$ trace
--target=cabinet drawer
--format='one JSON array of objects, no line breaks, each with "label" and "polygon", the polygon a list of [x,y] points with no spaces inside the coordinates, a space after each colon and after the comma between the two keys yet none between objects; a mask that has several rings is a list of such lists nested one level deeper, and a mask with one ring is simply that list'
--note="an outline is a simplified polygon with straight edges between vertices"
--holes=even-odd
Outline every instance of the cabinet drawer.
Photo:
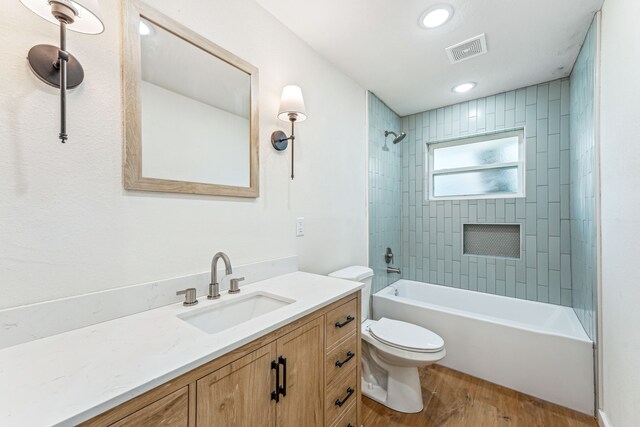
[{"label": "cabinet drawer", "polygon": [[328,385],[327,389],[326,408],[326,417],[327,425],[331,425],[339,418],[344,415],[353,403],[358,400],[357,375],[357,369],[352,369],[350,373]]},{"label": "cabinet drawer", "polygon": [[357,411],[356,402],[351,403],[349,408],[345,410],[345,412],[342,417],[335,422],[332,427],[359,427],[357,423]]},{"label": "cabinet drawer", "polygon": [[145,407],[117,422],[111,425],[111,427],[136,427],[144,426],[183,427],[187,427],[188,423],[188,387],[184,387],[161,399]]},{"label": "cabinet drawer", "polygon": [[359,322],[357,310],[357,298],[346,303],[327,313],[326,318],[326,336],[327,348],[329,348],[344,338],[356,331],[357,322]]},{"label": "cabinet drawer", "polygon": [[326,360],[326,367],[327,383],[329,383],[339,376],[354,368],[358,361],[357,352],[357,334],[353,334],[345,340],[341,342],[328,352]]}]

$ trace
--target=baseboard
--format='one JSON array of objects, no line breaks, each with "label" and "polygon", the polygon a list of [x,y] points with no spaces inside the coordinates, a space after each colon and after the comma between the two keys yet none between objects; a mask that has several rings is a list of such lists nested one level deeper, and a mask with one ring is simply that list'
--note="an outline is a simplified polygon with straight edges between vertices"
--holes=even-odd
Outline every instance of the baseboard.
[{"label": "baseboard", "polygon": [[599,409],[597,412],[597,417],[598,423],[600,427],[613,427],[604,411]]}]

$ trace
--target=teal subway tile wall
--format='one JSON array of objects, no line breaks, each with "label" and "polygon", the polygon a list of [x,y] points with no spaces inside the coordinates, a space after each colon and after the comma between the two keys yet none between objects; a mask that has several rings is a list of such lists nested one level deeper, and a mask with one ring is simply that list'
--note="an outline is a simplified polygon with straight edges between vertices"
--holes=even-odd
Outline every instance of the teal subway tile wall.
[{"label": "teal subway tile wall", "polygon": [[373,280],[373,293],[400,279],[400,275],[386,272],[387,265],[384,256],[387,246],[393,250],[395,257],[393,267],[401,267],[400,218],[401,188],[401,145],[394,145],[392,136],[385,138],[384,134],[385,130],[400,132],[400,117],[373,94],[368,92],[368,139],[369,163],[368,167],[369,193],[369,263],[375,274]]},{"label": "teal subway tile wall", "polygon": [[[495,294],[568,306],[572,305],[569,168],[570,169],[569,141],[570,81],[565,78],[404,117],[400,120],[408,138],[402,144],[402,193],[401,218],[403,278]],[[526,198],[446,201],[429,201],[425,181],[425,158],[427,144],[458,137],[472,136],[517,127],[524,127],[526,140]],[[462,225],[466,223],[520,223],[522,230],[521,259],[463,255],[461,244]]]},{"label": "teal subway tile wall", "polygon": [[571,253],[573,294],[573,308],[591,340],[595,338],[596,258],[596,231],[595,227],[596,195],[595,142],[596,136],[596,108],[595,104],[597,39],[597,20],[594,20],[587,35],[573,70],[570,85],[571,92],[570,183]]}]

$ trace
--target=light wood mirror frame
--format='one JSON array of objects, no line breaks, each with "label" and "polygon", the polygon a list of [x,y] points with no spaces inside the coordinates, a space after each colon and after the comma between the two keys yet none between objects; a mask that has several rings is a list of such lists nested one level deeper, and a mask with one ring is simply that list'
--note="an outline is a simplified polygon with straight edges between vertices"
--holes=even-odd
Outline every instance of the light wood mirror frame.
[{"label": "light wood mirror frame", "polygon": [[[122,0],[123,19],[122,56],[124,142],[123,177],[125,189],[130,190],[253,198],[259,197],[259,148],[258,69],[254,66],[138,0]],[[223,61],[247,73],[250,77],[250,110],[249,187],[243,187],[152,178],[142,176],[142,132],[141,109],[141,49],[139,27],[141,17]]]}]

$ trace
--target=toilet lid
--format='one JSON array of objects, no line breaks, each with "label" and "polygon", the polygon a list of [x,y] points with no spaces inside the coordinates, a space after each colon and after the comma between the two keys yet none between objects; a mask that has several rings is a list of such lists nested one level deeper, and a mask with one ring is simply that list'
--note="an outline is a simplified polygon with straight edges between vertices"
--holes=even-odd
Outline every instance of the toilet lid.
[{"label": "toilet lid", "polygon": [[444,346],[444,340],[437,334],[429,330],[413,324],[385,318],[382,318],[378,321],[373,323],[369,328],[371,335],[379,341],[391,346],[409,351],[424,352],[436,352],[441,350]]}]

